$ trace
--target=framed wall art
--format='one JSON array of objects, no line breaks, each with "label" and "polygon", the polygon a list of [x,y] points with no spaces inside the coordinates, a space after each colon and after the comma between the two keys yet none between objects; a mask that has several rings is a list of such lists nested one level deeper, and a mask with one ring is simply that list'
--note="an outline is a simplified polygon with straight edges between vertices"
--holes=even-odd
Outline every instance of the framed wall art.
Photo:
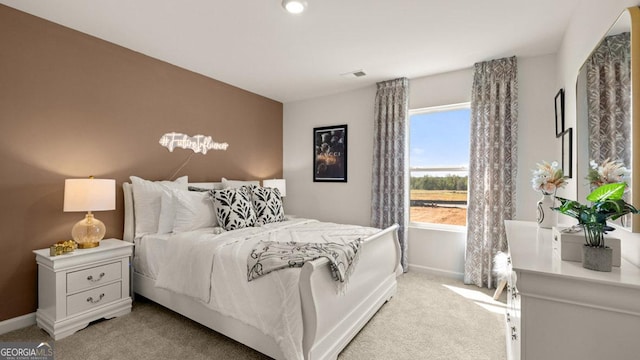
[{"label": "framed wall art", "polygon": [[347,182],[347,125],[334,126],[318,127],[313,129],[314,149],[313,157],[314,161],[313,172],[313,182]]},{"label": "framed wall art", "polygon": [[555,97],[555,128],[556,138],[559,138],[565,130],[564,107],[564,89],[561,88]]},{"label": "framed wall art", "polygon": [[572,141],[573,143],[572,134],[572,128],[569,128],[561,133],[560,135],[562,139],[562,168],[564,175],[568,177],[568,178],[572,178]]}]

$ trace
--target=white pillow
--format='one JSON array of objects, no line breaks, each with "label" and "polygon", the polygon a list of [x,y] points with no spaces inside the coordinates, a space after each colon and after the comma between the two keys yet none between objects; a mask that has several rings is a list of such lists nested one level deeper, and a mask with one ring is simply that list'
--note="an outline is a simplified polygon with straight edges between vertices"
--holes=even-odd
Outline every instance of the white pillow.
[{"label": "white pillow", "polygon": [[176,215],[176,202],[170,189],[163,189],[161,196],[160,210],[157,234],[163,234],[170,233],[173,231],[175,215]]},{"label": "white pillow", "polygon": [[181,190],[173,190],[173,197],[176,208],[173,226],[173,233],[185,232],[207,227],[213,227],[217,225],[213,202],[210,197],[208,192],[185,191]]},{"label": "white pillow", "polygon": [[[135,223],[135,236],[138,237],[147,234],[153,234],[158,232],[159,226],[159,220],[162,216],[163,220],[171,215],[161,213],[162,194],[167,192],[171,189],[180,189],[187,190],[188,182],[188,177],[184,176],[179,178],[174,181],[150,181],[134,176],[130,176],[133,188],[134,209]],[[170,212],[170,207],[168,204],[164,212]]]},{"label": "white pillow", "polygon": [[243,187],[241,186],[246,186],[251,189],[251,188],[256,187],[260,187],[260,182],[259,180],[249,181],[229,180],[225,178],[221,179],[222,184],[222,188],[225,189],[233,188],[234,189]]}]

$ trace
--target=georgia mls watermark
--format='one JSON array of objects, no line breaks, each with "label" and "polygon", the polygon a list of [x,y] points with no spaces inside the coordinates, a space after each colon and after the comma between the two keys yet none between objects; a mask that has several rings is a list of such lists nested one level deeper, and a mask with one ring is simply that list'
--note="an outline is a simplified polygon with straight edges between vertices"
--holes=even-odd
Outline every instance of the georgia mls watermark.
[{"label": "georgia mls watermark", "polygon": [[0,360],[54,360],[54,347],[47,342],[0,342]]}]

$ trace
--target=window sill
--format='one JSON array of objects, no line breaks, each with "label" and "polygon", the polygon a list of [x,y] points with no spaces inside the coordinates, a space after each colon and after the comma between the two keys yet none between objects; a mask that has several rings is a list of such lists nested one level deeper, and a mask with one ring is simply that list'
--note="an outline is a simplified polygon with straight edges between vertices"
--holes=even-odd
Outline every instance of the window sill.
[{"label": "window sill", "polygon": [[467,233],[467,227],[458,225],[436,224],[432,223],[414,222],[409,222],[409,228],[412,228],[424,230],[429,230],[444,231],[462,233]]}]

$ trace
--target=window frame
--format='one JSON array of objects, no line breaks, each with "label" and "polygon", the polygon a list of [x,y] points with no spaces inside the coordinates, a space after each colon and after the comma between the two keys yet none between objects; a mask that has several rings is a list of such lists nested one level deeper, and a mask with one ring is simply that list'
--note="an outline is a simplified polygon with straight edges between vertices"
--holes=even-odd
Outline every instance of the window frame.
[{"label": "window frame", "polygon": [[[411,157],[410,153],[411,145],[411,136],[410,131],[407,131],[409,145],[407,151],[409,160],[407,164],[407,187],[409,190],[407,193],[407,202],[409,205],[407,208],[407,216],[409,227],[433,230],[456,232],[467,232],[467,225],[457,225],[412,221],[411,220],[410,207],[411,193],[410,183],[412,172],[420,171],[429,172],[441,171],[466,172],[468,177],[469,167],[459,166],[422,167],[411,167]],[[411,117],[414,115],[431,113],[457,110],[462,109],[471,109],[471,102],[464,102],[454,104],[426,107],[414,109],[410,109],[408,113],[408,128],[411,124]],[[468,197],[467,199],[467,208],[468,206]]]}]

